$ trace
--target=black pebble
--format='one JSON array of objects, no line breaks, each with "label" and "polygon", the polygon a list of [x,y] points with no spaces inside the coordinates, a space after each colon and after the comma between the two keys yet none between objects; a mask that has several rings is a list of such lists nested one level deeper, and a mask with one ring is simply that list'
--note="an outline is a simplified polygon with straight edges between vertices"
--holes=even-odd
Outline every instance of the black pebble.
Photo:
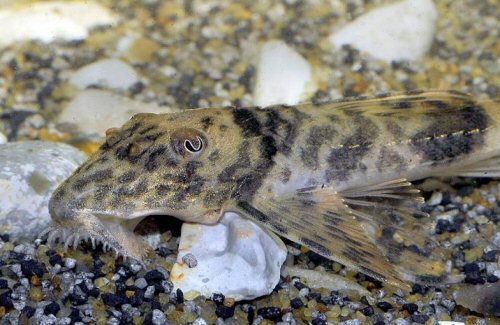
[{"label": "black pebble", "polygon": [[68,295],[68,298],[72,305],[82,305],[86,303],[88,299],[89,298],[85,295],[83,294],[79,294],[73,293]]},{"label": "black pebble", "polygon": [[463,266],[463,270],[466,276],[465,281],[466,283],[477,284],[481,284],[485,283],[485,279],[481,277],[480,272],[479,266],[475,263],[468,263]]},{"label": "black pebble", "polygon": [[483,254],[483,260],[487,262],[496,262],[497,258],[496,260],[497,251],[495,250],[491,250],[486,253]]},{"label": "black pebble", "polygon": [[298,297],[295,298],[290,301],[290,306],[295,309],[297,309],[301,308],[304,304],[300,298]]},{"label": "black pebble", "polygon": [[360,311],[366,316],[370,316],[374,314],[374,310],[373,307],[369,306],[368,306],[364,308]]},{"label": "black pebble", "polygon": [[115,287],[116,293],[123,293],[127,290],[127,286],[124,280],[123,279],[119,279],[115,281]]},{"label": "black pebble", "polygon": [[158,300],[154,299],[151,302],[151,308],[152,310],[156,309],[161,310],[161,306]]},{"label": "black pebble", "polygon": [[326,325],[327,323],[326,321],[320,318],[316,318],[312,320],[311,324],[314,325]]},{"label": "black pebble", "polygon": [[71,308],[71,312],[69,316],[68,316],[71,320],[72,325],[73,323],[81,321],[80,313],[79,309],[75,308]]},{"label": "black pebble", "polygon": [[417,294],[425,295],[427,293],[428,289],[428,288],[421,286],[423,285],[417,284],[413,284],[412,289],[411,295],[412,294]]},{"label": "black pebble", "polygon": [[165,280],[165,278],[163,274],[157,270],[154,270],[147,272],[144,277],[148,284],[149,285],[150,285],[161,282],[163,280]]},{"label": "black pebble", "polygon": [[377,305],[382,311],[386,312],[392,309],[393,308],[392,304],[389,303],[384,301],[380,301],[382,302],[377,303]]},{"label": "black pebble", "polygon": [[45,315],[49,315],[51,314],[55,316],[57,316],[58,311],[59,313],[60,308],[59,304],[57,302],[53,302],[44,307],[44,313]]},{"label": "black pebble", "polygon": [[374,325],[385,325],[385,322],[383,321],[378,321],[373,324]]},{"label": "black pebble", "polygon": [[136,289],[134,295],[128,299],[130,304],[135,307],[140,306],[143,302],[144,294],[144,290],[142,289]]},{"label": "black pebble", "polygon": [[53,266],[57,265],[55,264],[63,265],[63,261],[62,257],[58,254],[54,254],[49,257],[49,263]]},{"label": "black pebble", "polygon": [[445,206],[451,203],[451,196],[449,192],[448,191],[445,191],[441,194],[443,194],[442,199],[440,204],[444,206]]},{"label": "black pebble", "polygon": [[114,294],[108,293],[103,293],[102,295],[101,293],[101,298],[104,304],[113,307],[117,307],[115,306],[121,305],[127,302],[125,298]]},{"label": "black pebble", "polygon": [[494,283],[498,281],[500,279],[497,276],[493,275],[489,275],[486,280],[488,281],[486,282],[493,283]]},{"label": "black pebble", "polygon": [[10,295],[10,291],[8,291],[1,294],[0,295],[0,306],[4,306],[7,309],[13,308],[13,304]]},{"label": "black pebble", "polygon": [[253,307],[249,307],[248,312],[248,314],[247,318],[248,324],[253,324],[255,317],[255,309]]},{"label": "black pebble", "polygon": [[152,320],[153,316],[152,312],[151,312],[147,314],[144,320],[143,325],[153,325],[153,321]]},{"label": "black pebble", "polygon": [[30,306],[26,306],[22,309],[21,313],[25,315],[28,319],[32,317],[35,313],[36,309]]},{"label": "black pebble", "polygon": [[223,294],[219,293],[214,293],[212,296],[212,301],[216,303],[218,305],[222,304],[225,298],[225,296]]},{"label": "black pebble", "polygon": [[184,297],[183,293],[181,289],[177,289],[176,292],[177,299],[177,303],[180,304],[184,303]]},{"label": "black pebble", "polygon": [[282,317],[282,313],[280,309],[276,307],[263,307],[265,308],[260,308],[257,310],[257,314],[262,317],[273,321],[277,321],[281,319]]},{"label": "black pebble", "polygon": [[419,324],[425,324],[426,322],[429,318],[430,317],[424,314],[412,314],[411,317],[412,321]]},{"label": "black pebble", "polygon": [[100,292],[101,291],[97,288],[95,287],[91,289],[86,292],[88,295],[93,297],[96,298],[99,296]]},{"label": "black pebble", "polygon": [[453,227],[452,223],[448,220],[444,219],[439,219],[436,224],[435,231],[436,234],[441,234],[446,232],[450,232],[450,231]]},{"label": "black pebble", "polygon": [[472,186],[464,186],[460,188],[457,193],[459,196],[463,197],[471,195],[474,191],[474,187]]},{"label": "black pebble", "polygon": [[7,289],[8,287],[8,283],[6,279],[0,279],[0,289]]},{"label": "black pebble", "polygon": [[408,304],[403,304],[402,309],[407,311],[411,314],[415,313],[418,309],[418,306],[416,304],[412,303],[406,303]]},{"label": "black pebble", "polygon": [[33,260],[24,260],[26,261],[21,261],[21,270],[23,274],[27,277],[30,277],[34,275],[38,276],[40,278],[42,277],[45,271],[45,269],[43,265]]},{"label": "black pebble", "polygon": [[222,318],[224,319],[232,317],[234,314],[234,307],[227,307],[223,305],[217,305],[216,310],[215,312],[217,316]]},{"label": "black pebble", "polygon": [[296,281],[294,284],[295,288],[298,288],[296,289],[300,290],[306,287],[306,285],[305,285],[301,282],[300,281]]},{"label": "black pebble", "polygon": [[369,305],[369,303],[366,297],[367,296],[362,296],[360,300],[360,302],[366,305]]},{"label": "black pebble", "polygon": [[10,235],[8,234],[0,234],[0,239],[5,242],[9,242],[10,238]]},{"label": "black pebble", "polygon": [[308,294],[307,293],[306,298],[309,300],[315,300],[317,302],[321,302],[321,294],[316,292],[312,292]]},{"label": "black pebble", "polygon": [[153,285],[155,288],[155,295],[159,294],[160,293],[164,293],[165,291],[165,287],[161,284],[163,283],[157,283]]}]

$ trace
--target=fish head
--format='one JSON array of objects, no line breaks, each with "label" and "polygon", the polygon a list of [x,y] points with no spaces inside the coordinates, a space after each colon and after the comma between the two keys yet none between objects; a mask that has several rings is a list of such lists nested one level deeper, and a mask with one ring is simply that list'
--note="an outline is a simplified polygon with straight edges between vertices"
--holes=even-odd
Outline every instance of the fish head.
[{"label": "fish head", "polygon": [[[236,183],[227,178],[224,182],[219,181],[219,177],[228,166],[238,160],[236,148],[240,147],[241,136],[238,130],[230,128],[231,118],[224,110],[211,109],[169,114],[139,114],[134,116],[120,128],[109,129],[106,133],[106,142],[64,182],[56,189],[49,203],[50,214],[55,224],[68,229],[78,225],[85,228],[100,228],[99,223],[107,223],[111,225],[123,224],[127,221],[138,220],[150,215],[164,215],[173,216],[185,221],[209,224],[217,221],[223,214],[222,209],[234,190]],[[88,226],[89,220],[94,220],[92,225]]]}]

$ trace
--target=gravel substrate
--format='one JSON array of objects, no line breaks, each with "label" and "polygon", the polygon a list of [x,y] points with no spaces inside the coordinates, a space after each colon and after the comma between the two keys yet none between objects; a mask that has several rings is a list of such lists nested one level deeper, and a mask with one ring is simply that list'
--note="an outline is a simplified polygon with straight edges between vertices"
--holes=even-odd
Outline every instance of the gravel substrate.
[{"label": "gravel substrate", "polygon": [[[128,63],[140,76],[139,81],[125,89],[113,89],[113,92],[138,101],[153,103],[173,109],[235,105],[242,106],[252,105],[256,70],[256,43],[275,39],[283,40],[310,63],[317,89],[310,97],[310,101],[326,101],[344,96],[366,95],[389,91],[437,88],[463,90],[483,99],[500,97],[499,43],[500,9],[496,0],[434,1],[439,13],[434,41],[429,54],[417,61],[383,62],[348,46],[333,50],[327,40],[332,30],[378,6],[393,2],[384,0],[314,1],[167,1],[119,1],[103,0],[98,2],[122,17],[118,26],[96,28],[85,40],[45,44],[35,41],[20,42],[0,49],[0,138],[3,133],[9,141],[26,140],[44,140],[70,143],[89,153],[96,149],[101,139],[83,137],[56,123],[58,116],[80,90],[69,83],[71,73],[84,66],[104,58],[117,57]],[[457,304],[452,294],[462,292],[467,285],[482,286],[498,283],[500,276],[499,256],[500,252],[500,184],[499,180],[454,178],[441,181],[427,180],[419,184],[428,200],[424,209],[432,215],[437,241],[448,250],[447,263],[465,276],[463,283],[443,290],[414,284],[411,294],[392,288],[366,276],[349,271],[341,266],[289,241],[287,264],[341,275],[363,286],[371,294],[362,295],[355,291],[342,292],[308,287],[307,278],[283,277],[271,295],[251,301],[238,302],[219,294],[188,301],[181,290],[175,290],[168,278],[177,254],[178,226],[164,232],[157,253],[147,268],[132,261],[115,260],[112,255],[85,245],[65,253],[60,246],[47,247],[44,238],[31,241],[11,239],[8,232],[0,234],[0,324],[229,324],[378,324],[435,324],[439,321],[453,320],[474,324],[500,323],[499,319],[484,313],[500,314],[500,303],[475,312]],[[500,299],[481,295],[481,291],[471,299]],[[101,84],[92,88],[107,88]]]},{"label": "gravel substrate", "polygon": [[[11,243],[8,235],[3,235],[0,244],[0,314],[2,321],[23,324],[33,321],[43,324],[68,324],[76,322],[101,324],[108,323],[161,324],[167,321],[173,324],[270,324],[280,322],[284,324],[324,324],[328,323],[357,324],[432,324],[439,320],[467,320],[468,324],[486,324],[483,317],[457,305],[451,296],[453,289],[460,289],[460,285],[442,290],[415,285],[409,294],[383,285],[371,278],[347,271],[339,264],[325,259],[292,243],[289,258],[292,265],[341,274],[370,290],[370,295],[360,295],[356,292],[341,292],[322,289],[309,289],[307,280],[295,277],[282,279],[271,295],[256,300],[236,303],[220,294],[215,294],[208,299],[200,296],[193,301],[186,301],[182,291],[176,290],[168,279],[174,258],[177,238],[168,231],[163,234],[163,242],[157,250],[157,257],[147,269],[134,262],[115,260],[112,254],[94,250],[89,246],[65,253],[57,246],[53,249],[48,248],[41,239],[30,243]],[[481,186],[471,180],[458,180],[449,190],[429,192],[426,210],[437,219],[435,226],[438,240],[451,251],[449,258],[465,275],[465,283],[477,285],[499,281],[500,271],[496,262],[500,238],[497,226],[500,212],[500,183],[491,181]]]}]

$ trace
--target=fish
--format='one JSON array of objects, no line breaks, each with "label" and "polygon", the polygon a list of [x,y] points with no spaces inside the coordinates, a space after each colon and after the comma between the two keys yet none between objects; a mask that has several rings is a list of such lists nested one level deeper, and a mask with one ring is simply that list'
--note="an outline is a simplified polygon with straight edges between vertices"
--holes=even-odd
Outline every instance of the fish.
[{"label": "fish", "polygon": [[133,230],[146,216],[159,215],[167,223],[174,217],[191,223],[214,224],[227,212],[234,212],[281,236],[306,247],[322,256],[386,283],[406,287],[409,282],[439,285],[459,281],[442,262],[446,252],[435,240],[431,217],[420,209],[425,200],[412,182],[432,176],[500,177],[500,104],[499,100],[479,101],[467,94],[451,90],[414,91],[377,95],[371,98],[350,98],[324,103],[259,107],[240,107],[197,109],[165,114],[140,113],[134,116],[121,127],[108,129],[103,145],[53,192],[48,207],[54,224],[46,241],[76,247],[83,241],[99,244],[121,256],[142,261],[152,250]]}]

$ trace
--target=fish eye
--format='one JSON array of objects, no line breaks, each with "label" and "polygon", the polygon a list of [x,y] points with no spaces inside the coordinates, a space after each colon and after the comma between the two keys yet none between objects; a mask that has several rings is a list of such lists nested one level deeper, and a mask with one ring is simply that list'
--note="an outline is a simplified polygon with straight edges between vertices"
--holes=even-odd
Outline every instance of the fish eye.
[{"label": "fish eye", "polygon": [[184,142],[184,146],[186,150],[192,153],[195,153],[201,151],[203,147],[203,141],[198,135],[195,140],[196,141],[194,141],[187,139]]},{"label": "fish eye", "polygon": [[206,146],[206,139],[204,135],[199,131],[195,129],[188,128],[184,129],[180,129],[173,132],[171,136],[171,145],[173,150],[179,155],[183,157],[186,157],[198,154],[203,151]]}]

